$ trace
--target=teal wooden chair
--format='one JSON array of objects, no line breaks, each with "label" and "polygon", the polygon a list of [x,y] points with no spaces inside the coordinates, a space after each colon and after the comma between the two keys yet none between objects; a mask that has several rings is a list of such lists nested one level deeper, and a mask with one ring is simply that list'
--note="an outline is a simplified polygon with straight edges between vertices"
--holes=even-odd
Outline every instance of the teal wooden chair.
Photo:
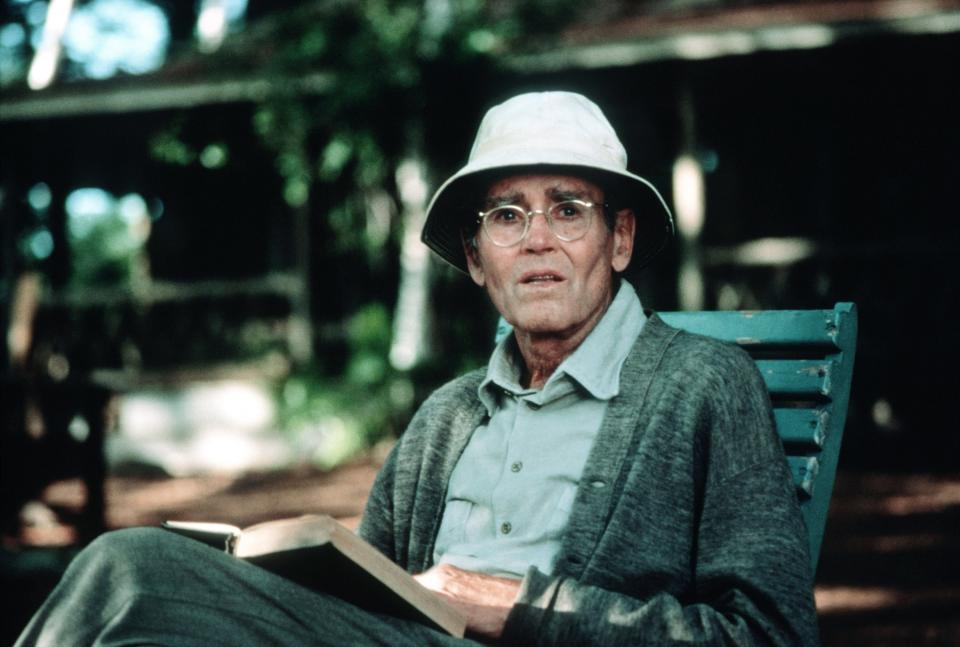
[{"label": "teal wooden chair", "polygon": [[[857,312],[853,303],[837,303],[833,309],[805,310],[661,312],[660,317],[672,326],[739,345],[755,360],[770,392],[777,430],[783,444],[795,485],[807,531],[812,568],[816,570],[832,492],[849,400],[857,332]],[[497,331],[497,340],[510,332],[510,327],[501,318]]]}]

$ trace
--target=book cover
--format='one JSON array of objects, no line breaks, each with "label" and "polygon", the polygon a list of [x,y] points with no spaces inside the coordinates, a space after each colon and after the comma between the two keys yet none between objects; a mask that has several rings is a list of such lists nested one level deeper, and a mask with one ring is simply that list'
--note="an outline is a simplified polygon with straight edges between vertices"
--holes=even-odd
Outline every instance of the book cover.
[{"label": "book cover", "polygon": [[369,611],[417,621],[459,637],[464,635],[466,621],[460,613],[417,582],[413,577],[351,531],[327,515],[306,515],[301,517],[271,521],[244,528],[218,523],[179,521],[164,521],[164,528],[203,542],[311,589],[333,595]]}]

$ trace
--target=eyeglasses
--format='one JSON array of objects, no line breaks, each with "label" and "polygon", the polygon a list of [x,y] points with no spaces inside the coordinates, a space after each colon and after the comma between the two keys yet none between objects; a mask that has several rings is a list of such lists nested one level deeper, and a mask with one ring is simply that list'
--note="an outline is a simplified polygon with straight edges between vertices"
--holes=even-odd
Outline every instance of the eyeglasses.
[{"label": "eyeglasses", "polygon": [[535,214],[543,214],[552,233],[559,239],[566,242],[576,241],[586,235],[591,225],[596,208],[601,205],[574,199],[557,203],[551,206],[547,211],[537,210],[528,211],[516,205],[500,206],[478,214],[478,219],[491,242],[496,246],[505,247],[516,245],[526,237]]}]

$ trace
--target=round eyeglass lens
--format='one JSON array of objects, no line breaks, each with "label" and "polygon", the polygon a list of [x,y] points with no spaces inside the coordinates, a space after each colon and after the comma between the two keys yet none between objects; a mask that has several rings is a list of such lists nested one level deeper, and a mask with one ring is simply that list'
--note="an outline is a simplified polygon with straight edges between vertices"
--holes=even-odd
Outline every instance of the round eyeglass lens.
[{"label": "round eyeglass lens", "polygon": [[488,212],[485,217],[483,223],[488,234],[494,243],[501,246],[507,246],[515,244],[522,239],[526,230],[526,213],[518,207],[506,206],[494,209]]},{"label": "round eyeglass lens", "polygon": [[553,233],[563,241],[572,241],[578,239],[585,234],[590,224],[592,209],[592,204],[576,200],[558,203],[550,209],[550,222]]}]

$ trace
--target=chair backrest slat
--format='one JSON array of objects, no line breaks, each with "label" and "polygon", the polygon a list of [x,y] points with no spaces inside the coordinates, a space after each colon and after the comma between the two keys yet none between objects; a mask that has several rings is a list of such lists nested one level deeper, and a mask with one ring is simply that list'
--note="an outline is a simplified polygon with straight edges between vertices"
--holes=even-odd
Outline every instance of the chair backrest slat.
[{"label": "chair backrest slat", "polygon": [[819,347],[839,349],[840,343],[835,310],[772,310],[768,311],[695,311],[660,313],[663,318],[676,327],[737,344],[746,348],[783,348],[798,347],[807,349]]},{"label": "chair backrest slat", "polygon": [[831,376],[835,369],[832,361],[816,359],[757,359],[757,366],[766,383],[772,399],[795,398],[807,398],[817,400],[829,398],[832,385]]},{"label": "chair backrest slat", "polygon": [[790,453],[818,451],[823,448],[829,415],[824,409],[814,408],[775,408],[774,413],[777,429],[783,443]]}]

